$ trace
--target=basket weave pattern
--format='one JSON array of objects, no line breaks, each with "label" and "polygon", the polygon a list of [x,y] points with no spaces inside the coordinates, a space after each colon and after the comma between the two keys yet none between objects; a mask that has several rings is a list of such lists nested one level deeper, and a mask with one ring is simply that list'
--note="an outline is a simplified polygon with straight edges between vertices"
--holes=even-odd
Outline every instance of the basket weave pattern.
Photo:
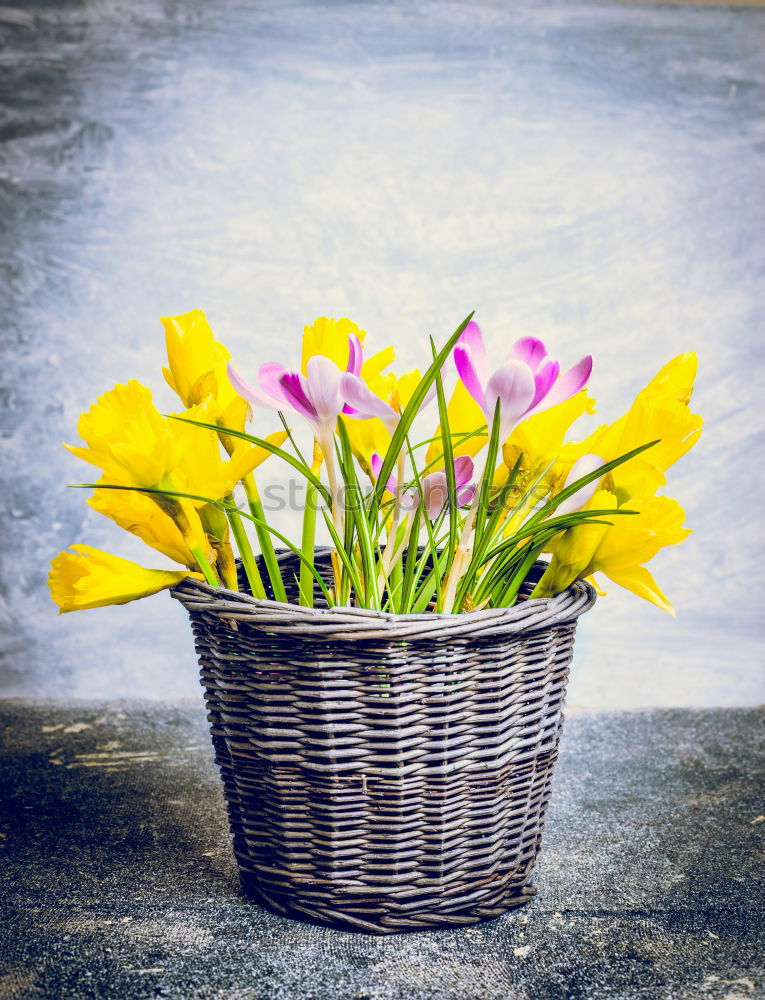
[{"label": "basket weave pattern", "polygon": [[562,709],[577,617],[594,603],[594,590],[580,582],[555,599],[522,602],[514,608],[457,615],[390,615],[354,609],[310,609],[264,601],[187,580],[172,592],[191,613],[216,757],[224,783],[235,853],[246,892],[280,912],[374,933],[468,924],[500,914],[532,897],[531,873],[538,853],[562,722]]}]

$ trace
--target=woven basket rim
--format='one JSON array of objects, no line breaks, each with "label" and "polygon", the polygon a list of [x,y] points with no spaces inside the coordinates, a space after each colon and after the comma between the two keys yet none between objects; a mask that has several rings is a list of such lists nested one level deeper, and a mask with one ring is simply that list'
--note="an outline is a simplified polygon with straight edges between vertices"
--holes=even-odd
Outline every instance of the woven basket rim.
[{"label": "woven basket rim", "polygon": [[[296,604],[254,598],[246,593],[213,587],[202,581],[187,579],[171,589],[169,593],[191,612],[207,612],[227,621],[244,622],[258,629],[320,638],[353,641],[380,639],[434,640],[447,637],[455,639],[542,630],[558,624],[574,621],[595,603],[596,591],[587,581],[577,581],[558,596],[522,601],[510,608],[497,608],[457,613],[435,613],[400,614],[352,607],[307,607]],[[293,554],[289,552],[279,554],[280,561],[286,561]]]}]

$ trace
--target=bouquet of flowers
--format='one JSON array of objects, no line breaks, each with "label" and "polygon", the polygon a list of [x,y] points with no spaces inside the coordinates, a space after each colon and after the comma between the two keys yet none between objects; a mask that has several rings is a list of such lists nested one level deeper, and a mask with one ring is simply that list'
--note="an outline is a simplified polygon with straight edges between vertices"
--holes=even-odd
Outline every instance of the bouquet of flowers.
[{"label": "bouquet of flowers", "polygon": [[[233,363],[200,310],[164,319],[168,362],[163,374],[184,408],[168,416],[155,409],[150,390],[134,380],[106,392],[79,420],[78,431],[86,445],[66,448],[101,471],[88,504],[178,565],[177,569],[149,569],[78,543],[52,560],[50,592],[61,612],[125,603],[157,592],[192,576],[214,588],[247,589],[254,598],[287,602],[289,593],[303,605],[352,606],[395,613],[458,613],[560,594],[576,580],[601,574],[670,613],[673,607],[645,566],[661,547],[681,543],[689,533],[678,501],[661,494],[668,469],[698,440],[703,420],[688,409],[697,365],[694,353],[682,354],[663,367],[639,394],[626,414],[579,441],[565,440],[574,421],[595,409],[587,389],[593,364],[589,355],[565,371],[538,338],[521,337],[498,364],[489,359],[478,324],[469,316],[442,345],[430,340],[431,363],[424,372],[392,373],[393,347],[366,355],[366,334],[348,319],[319,318],[303,332],[301,367],[264,363],[254,375]],[[256,484],[256,470],[269,457],[306,485],[300,536],[291,538],[270,525]],[[332,576],[326,579],[315,566],[316,528],[322,523],[331,543]],[[295,579],[284,579],[274,543],[300,559]],[[244,429],[256,413],[260,435],[268,430],[269,411],[274,430],[262,437]]]}]

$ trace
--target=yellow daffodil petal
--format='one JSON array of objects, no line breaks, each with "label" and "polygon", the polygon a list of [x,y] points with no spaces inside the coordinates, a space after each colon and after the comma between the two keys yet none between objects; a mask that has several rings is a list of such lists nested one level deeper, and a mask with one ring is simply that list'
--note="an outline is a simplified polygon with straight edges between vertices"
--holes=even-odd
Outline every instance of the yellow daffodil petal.
[{"label": "yellow daffodil petal", "polygon": [[173,561],[189,567],[195,565],[195,559],[182,533],[173,519],[148,496],[137,492],[97,489],[88,502],[91,508],[114,521],[120,527],[139,537],[145,544],[162,553]]},{"label": "yellow daffodil petal", "polygon": [[391,395],[391,403],[398,412],[403,412],[410,401],[414,393],[422,380],[420,371],[415,369],[404,374],[396,379],[396,383]]},{"label": "yellow daffodil petal", "polygon": [[[232,480],[232,485],[242,479],[256,468],[272,455],[271,451],[261,446],[255,446],[240,442],[238,447],[233,451],[229,465],[229,474]],[[266,440],[278,447],[282,445],[288,436],[285,430],[268,435]]]},{"label": "yellow daffodil petal", "polygon": [[590,575],[584,578],[589,584],[593,586],[598,596],[603,597],[607,596],[607,593],[598,580],[594,575]]},{"label": "yellow daffodil petal", "polygon": [[641,499],[633,498],[624,505],[629,509],[636,510],[637,514],[617,517],[613,527],[604,537],[593,557],[592,564],[595,570],[601,571],[613,579],[613,573],[621,573],[634,566],[639,566],[651,560],[661,548],[682,543],[690,534],[690,530],[683,527],[685,516],[684,510],[673,498],[661,496]]},{"label": "yellow daffodil petal", "polygon": [[658,441],[653,447],[613,470],[612,477],[615,490],[622,502],[633,496],[643,497],[652,495],[666,483],[665,472],[695,444],[701,433],[703,419],[689,411],[687,404],[691,396],[697,363],[695,353],[680,355],[665,366],[637,396],[629,411],[614,423],[601,426],[583,441],[566,445],[561,449],[560,466],[570,465],[585,454],[596,454],[609,461],[651,441]]},{"label": "yellow daffodil petal", "polygon": [[[269,443],[277,447],[281,447],[287,439],[288,435],[286,431],[277,431],[266,436],[265,440]],[[253,469],[257,467],[270,457],[273,453],[264,447],[256,446],[258,457]]]},{"label": "yellow daffodil petal", "polygon": [[695,352],[688,352],[677,356],[662,368],[646,387],[646,391],[654,391],[663,398],[672,398],[685,405],[689,403],[691,398],[698,365],[698,359]]},{"label": "yellow daffodil petal", "polygon": [[170,424],[154,407],[150,391],[139,383],[131,380],[127,385],[119,385],[99,398],[78,421],[78,432],[87,444],[87,449],[66,446],[70,452],[102,469],[112,481],[120,485],[132,485],[144,487],[156,486],[173,466],[177,458],[176,439]]},{"label": "yellow daffodil petal", "polygon": [[[667,470],[695,444],[701,433],[703,422],[701,417],[690,412],[685,404],[671,398],[667,399],[649,391],[643,391],[638,396],[626,417],[617,447],[622,454],[651,440],[658,440],[657,444],[638,457],[655,465],[663,471]],[[622,467],[625,473],[629,470],[631,462]]]},{"label": "yellow daffodil petal", "polygon": [[[487,432],[465,436],[486,425],[486,420],[480,408],[467,391],[462,381],[458,381],[447,405],[447,412],[453,444],[454,457],[467,456],[472,457],[480,451],[487,441]],[[437,469],[443,468],[443,448],[441,440],[441,429],[440,424],[433,439],[427,450],[426,464],[436,463],[430,468]]]},{"label": "yellow daffodil petal", "polygon": [[138,486],[152,487],[160,483],[163,479],[167,470],[167,463],[163,461],[163,455],[143,451],[140,446],[125,442],[115,442],[111,448],[111,454],[115,462],[122,467],[132,483]]},{"label": "yellow daffodil petal", "polygon": [[88,463],[100,468],[102,467],[102,457],[88,448],[72,446],[63,441],[62,443],[65,449],[75,456]]},{"label": "yellow daffodil petal", "polygon": [[221,361],[227,361],[230,356],[223,346],[216,343],[213,332],[202,310],[194,310],[182,315],[161,318],[166,336],[166,344],[169,367],[162,369],[167,382],[188,407],[201,401],[207,393],[215,395],[217,388],[212,390],[209,383],[205,386],[201,380],[213,373]]},{"label": "yellow daffodil petal", "polygon": [[618,585],[643,598],[674,617],[675,610],[673,605],[661,590],[649,570],[644,567],[633,567],[618,573],[608,573],[609,578]]},{"label": "yellow daffodil petal", "polygon": [[391,375],[382,375],[383,370],[391,365],[395,359],[395,353],[394,348],[390,346],[364,360],[362,364],[360,374],[363,380],[369,385],[371,381],[382,376],[385,380],[396,377]]},{"label": "yellow daffodil petal", "polygon": [[582,390],[567,400],[545,411],[527,418],[518,425],[506,443],[507,447],[520,449],[528,457],[530,468],[537,468],[547,464],[558,455],[562,447],[564,438],[573,423],[585,413],[590,414],[595,412],[595,399],[589,396],[586,390]]},{"label": "yellow daffodil petal", "polygon": [[307,363],[311,357],[319,355],[325,356],[335,363],[342,372],[347,368],[349,354],[348,345],[349,335],[354,334],[363,345],[367,333],[346,317],[338,320],[326,317],[318,317],[312,325],[304,327],[302,343],[302,357],[301,366],[303,374],[307,374]]},{"label": "yellow daffodil petal", "polygon": [[[248,402],[235,393],[228,404],[219,408],[217,415],[211,422],[215,423],[220,427],[243,432],[247,418],[251,413],[251,408]],[[229,454],[235,445],[236,439],[221,434],[221,441]]]},{"label": "yellow daffodil petal", "polygon": [[391,440],[391,435],[381,420],[377,418],[369,419],[356,419],[344,416],[343,421],[346,428],[353,452],[366,475],[372,478],[371,467],[371,458],[374,453],[385,456]]},{"label": "yellow daffodil petal", "polygon": [[116,557],[86,545],[72,545],[75,554],[64,551],[52,561],[48,580],[52,599],[62,613],[125,603],[148,596],[175,585],[186,578],[204,579],[197,573],[146,569],[130,561]]}]

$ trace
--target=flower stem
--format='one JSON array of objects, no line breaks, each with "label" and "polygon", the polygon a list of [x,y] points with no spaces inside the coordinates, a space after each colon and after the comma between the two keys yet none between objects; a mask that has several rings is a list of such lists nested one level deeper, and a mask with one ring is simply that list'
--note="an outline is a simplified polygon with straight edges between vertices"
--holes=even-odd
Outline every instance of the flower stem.
[{"label": "flower stem", "polygon": [[207,558],[199,546],[191,546],[190,550],[194,556],[200,569],[205,577],[207,583],[211,586],[216,587],[220,586],[219,582],[215,573]]},{"label": "flower stem", "polygon": [[[304,512],[301,545],[301,551],[304,557],[313,565],[315,560],[315,534],[316,518],[319,499],[319,492],[313,484],[308,481],[306,495],[306,506]],[[299,576],[299,596],[300,604],[306,607],[314,607],[314,578],[309,566],[301,561]],[[310,470],[318,477],[323,459],[323,454],[319,443],[314,439],[313,459]]]},{"label": "flower stem", "polygon": [[401,504],[403,493],[406,455],[403,447],[397,459],[397,481],[395,499],[386,545],[382,559],[382,570],[385,577],[390,574],[394,553],[396,539],[401,510]]},{"label": "flower stem", "polygon": [[[480,486],[476,490],[463,525],[445,585],[442,609],[445,613],[456,612],[461,609],[453,608],[457,587],[471,549],[471,544],[475,526],[475,521],[480,501],[481,490]],[[487,456],[484,456],[481,475],[475,477],[477,483],[480,484],[486,471],[486,464]]]},{"label": "flower stem", "polygon": [[265,515],[253,475],[249,473],[242,481],[248,501],[251,513],[256,520],[255,525],[263,559],[268,573],[272,589],[276,600],[284,603],[288,602],[278,563],[268,530],[260,522],[266,522]]},{"label": "flower stem", "polygon": [[[339,540],[344,538],[344,520],[342,506],[342,498],[338,488],[337,473],[333,446],[334,440],[331,435],[326,439],[319,439],[319,446],[324,457],[329,482],[331,501],[331,512],[333,524]],[[335,591],[335,598],[338,602],[342,602],[342,589],[343,581],[342,562],[336,556],[332,561],[334,573]]]},{"label": "flower stem", "polygon": [[[313,563],[314,559],[316,515],[316,506],[318,502],[318,492],[312,483],[308,483],[306,495],[306,507],[304,511],[301,544],[301,550],[306,559]],[[299,580],[300,605],[307,607],[313,607],[314,580],[313,575],[305,564],[301,562]]]},{"label": "flower stem", "polygon": [[[265,590],[249,540],[242,523],[239,513],[230,509],[226,511],[229,522],[253,597],[262,599],[266,597]],[[226,503],[235,506],[233,493],[226,496]]]}]

